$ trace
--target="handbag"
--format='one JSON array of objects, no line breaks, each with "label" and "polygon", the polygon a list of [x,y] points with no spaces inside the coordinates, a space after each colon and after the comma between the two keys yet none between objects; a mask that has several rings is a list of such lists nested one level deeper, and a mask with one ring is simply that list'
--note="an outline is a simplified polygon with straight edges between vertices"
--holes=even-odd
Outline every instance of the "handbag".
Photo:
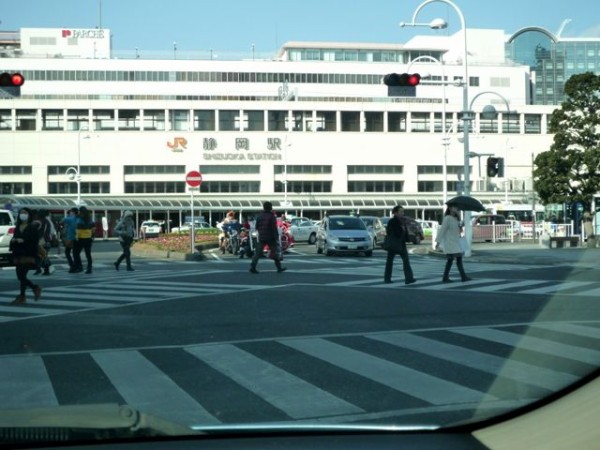
[{"label": "handbag", "polygon": [[464,253],[467,251],[468,247],[466,239],[463,235],[459,239],[459,245],[462,253]]},{"label": "handbag", "polygon": [[382,248],[387,251],[390,252],[398,253],[398,254],[402,252],[402,244],[401,239],[394,236],[392,236],[386,235],[386,236],[382,244]]},{"label": "handbag", "polygon": [[384,237],[384,239],[381,246],[383,250],[388,251],[390,250],[391,244],[388,234]]}]

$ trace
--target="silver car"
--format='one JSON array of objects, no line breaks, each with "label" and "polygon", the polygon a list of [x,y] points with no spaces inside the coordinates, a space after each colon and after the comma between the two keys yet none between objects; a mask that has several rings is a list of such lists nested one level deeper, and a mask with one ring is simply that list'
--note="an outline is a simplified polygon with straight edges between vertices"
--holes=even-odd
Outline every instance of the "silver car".
[{"label": "silver car", "polygon": [[373,242],[373,247],[381,246],[385,238],[386,234],[386,229],[382,222],[380,218],[376,216],[359,216],[362,221],[364,222],[372,236]]},{"label": "silver car", "polygon": [[11,211],[7,210],[0,210],[0,262],[10,262],[11,257],[11,253],[9,249],[9,244],[14,235],[15,229],[15,220]]},{"label": "silver car", "polygon": [[364,253],[365,256],[372,256],[373,250],[373,240],[371,234],[364,223],[359,217],[343,215],[334,215],[332,216],[327,216],[322,222],[317,232],[316,248],[318,254],[324,253],[328,256],[336,254],[349,254]]}]

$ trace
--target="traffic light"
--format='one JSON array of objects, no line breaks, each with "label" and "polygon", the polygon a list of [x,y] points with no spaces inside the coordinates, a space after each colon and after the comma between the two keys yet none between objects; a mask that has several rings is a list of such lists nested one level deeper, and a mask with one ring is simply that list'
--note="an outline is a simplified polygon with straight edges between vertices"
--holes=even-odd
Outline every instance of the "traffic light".
[{"label": "traffic light", "polygon": [[496,176],[498,172],[497,167],[498,159],[494,157],[488,157],[487,160],[487,176],[491,178]]},{"label": "traffic light", "polygon": [[496,158],[498,159],[497,168],[497,176],[500,178],[504,178],[504,158]]},{"label": "traffic light", "polygon": [[419,85],[421,78],[420,74],[416,73],[411,74],[405,73],[399,74],[395,73],[391,73],[384,76],[383,81],[385,85],[390,86],[394,86],[413,87]]},{"label": "traffic light", "polygon": [[4,91],[12,96],[20,96],[20,87],[24,84],[25,80],[24,76],[19,73],[14,73],[4,72],[0,74],[0,89]]}]

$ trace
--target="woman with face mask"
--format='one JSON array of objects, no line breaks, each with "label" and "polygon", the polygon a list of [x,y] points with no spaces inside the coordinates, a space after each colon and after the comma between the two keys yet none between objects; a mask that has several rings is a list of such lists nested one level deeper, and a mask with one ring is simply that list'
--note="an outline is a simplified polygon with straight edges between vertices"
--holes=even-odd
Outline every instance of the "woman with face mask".
[{"label": "woman with face mask", "polygon": [[39,234],[37,228],[32,224],[33,218],[33,212],[28,208],[21,208],[17,220],[15,232],[10,244],[10,249],[12,253],[16,269],[17,278],[20,283],[20,293],[11,304],[21,304],[26,302],[26,291],[27,287],[32,289],[34,296],[34,300],[39,300],[41,293],[41,287],[31,282],[27,277],[28,271],[35,267],[39,241]]}]

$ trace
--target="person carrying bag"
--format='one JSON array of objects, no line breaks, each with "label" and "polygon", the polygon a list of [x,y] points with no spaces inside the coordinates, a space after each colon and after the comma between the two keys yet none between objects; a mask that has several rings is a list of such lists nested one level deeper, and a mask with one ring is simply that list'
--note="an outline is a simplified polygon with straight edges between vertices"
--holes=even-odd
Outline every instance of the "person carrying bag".
[{"label": "person carrying bag", "polygon": [[410,263],[406,243],[408,235],[407,223],[403,216],[403,209],[399,204],[392,209],[393,215],[387,225],[386,232],[386,236],[383,247],[387,252],[387,256],[384,277],[384,283],[392,283],[392,272],[395,255],[400,255],[403,263],[403,269],[406,285],[416,282]]}]

